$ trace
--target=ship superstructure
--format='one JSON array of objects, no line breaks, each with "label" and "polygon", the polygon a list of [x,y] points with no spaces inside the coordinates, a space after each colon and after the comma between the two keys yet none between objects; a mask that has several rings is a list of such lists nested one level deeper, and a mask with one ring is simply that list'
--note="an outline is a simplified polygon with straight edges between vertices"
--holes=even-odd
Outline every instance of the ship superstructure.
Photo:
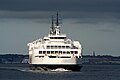
[{"label": "ship superstructure", "polygon": [[58,12],[56,16],[56,20],[55,22],[52,15],[52,23],[48,36],[43,37],[43,39],[38,39],[30,43],[28,43],[29,51],[29,60],[30,68],[34,70],[38,69],[41,70],[50,70],[59,68],[63,68],[69,70],[75,71],[79,71],[80,70],[82,66],[81,63],[82,53],[82,49],[81,45],[79,41],[73,41],[72,39],[68,39],[66,35],[67,34],[62,34],[60,31],[60,26],[61,28],[59,21],[59,17]]}]

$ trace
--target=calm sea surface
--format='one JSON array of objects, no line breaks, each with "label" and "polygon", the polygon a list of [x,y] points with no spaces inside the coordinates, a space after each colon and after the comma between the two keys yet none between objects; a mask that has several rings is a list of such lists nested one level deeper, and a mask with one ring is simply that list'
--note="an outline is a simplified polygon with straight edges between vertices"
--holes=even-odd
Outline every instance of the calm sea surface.
[{"label": "calm sea surface", "polygon": [[64,72],[50,72],[52,71],[46,72],[39,72],[41,71],[34,72],[28,69],[27,65],[21,64],[0,64],[0,80],[120,80],[120,65],[83,65],[83,67],[80,72],[68,72],[70,71]]}]

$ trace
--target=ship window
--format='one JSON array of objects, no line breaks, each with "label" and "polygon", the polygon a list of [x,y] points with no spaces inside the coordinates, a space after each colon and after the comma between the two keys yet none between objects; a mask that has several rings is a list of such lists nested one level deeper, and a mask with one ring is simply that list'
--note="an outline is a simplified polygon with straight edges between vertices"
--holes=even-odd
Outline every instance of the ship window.
[{"label": "ship window", "polygon": [[50,54],[50,51],[47,51],[47,54]]},{"label": "ship window", "polygon": [[57,46],[55,46],[55,49],[57,49]]},{"label": "ship window", "polygon": [[36,56],[34,57],[38,57],[40,56]]},{"label": "ship window", "polygon": [[61,37],[61,39],[65,39],[65,37]]},{"label": "ship window", "polygon": [[45,52],[47,51],[43,51],[43,54],[47,53]]},{"label": "ship window", "polygon": [[58,37],[58,39],[66,39],[66,37]]},{"label": "ship window", "polygon": [[57,39],[63,39],[61,37],[57,37]]},{"label": "ship window", "polygon": [[69,50],[68,52],[67,50],[67,54],[70,54]]},{"label": "ship window", "polygon": [[51,46],[51,49],[53,49],[53,46]]},{"label": "ship window", "polygon": [[63,50],[65,47],[66,46],[62,46]]},{"label": "ship window", "polygon": [[57,51],[55,51],[55,54],[59,52]]},{"label": "ship window", "polygon": [[45,56],[39,56],[39,58],[43,58]]},{"label": "ship window", "polygon": [[73,54],[73,51],[71,51],[71,54]]},{"label": "ship window", "polygon": [[50,39],[66,39],[66,37],[50,37]]},{"label": "ship window", "polygon": [[62,54],[62,51],[59,51],[60,54]]},{"label": "ship window", "polygon": [[65,47],[68,49],[71,47],[67,46]]},{"label": "ship window", "polygon": [[67,52],[63,51],[63,55],[64,54]]},{"label": "ship window", "polygon": [[59,58],[72,58],[69,56],[62,56]]},{"label": "ship window", "polygon": [[50,49],[50,46],[47,46],[47,49]]},{"label": "ship window", "polygon": [[44,39],[44,41],[50,40],[48,39]]},{"label": "ship window", "polygon": [[79,52],[75,51],[75,55],[76,54]]},{"label": "ship window", "polygon": [[56,58],[56,56],[49,56],[49,58]]},{"label": "ship window", "polygon": [[78,56],[75,57],[78,58]]},{"label": "ship window", "polygon": [[61,46],[58,46],[59,49],[61,49]]},{"label": "ship window", "polygon": [[51,51],[51,54],[54,54],[54,51]]},{"label": "ship window", "polygon": [[42,51],[39,51],[39,54],[42,54]]},{"label": "ship window", "polygon": [[50,39],[53,39],[53,37],[50,37]]}]

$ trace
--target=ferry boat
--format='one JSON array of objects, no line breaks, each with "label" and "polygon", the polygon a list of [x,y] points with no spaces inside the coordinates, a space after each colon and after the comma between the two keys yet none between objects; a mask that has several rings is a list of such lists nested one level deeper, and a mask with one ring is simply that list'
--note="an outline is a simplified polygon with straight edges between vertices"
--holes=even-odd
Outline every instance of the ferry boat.
[{"label": "ferry boat", "polygon": [[27,44],[29,48],[29,61],[30,69],[35,70],[45,70],[43,71],[53,70],[57,69],[62,68],[66,70],[76,71],[80,71],[80,70],[82,67],[82,61],[81,63],[82,55],[82,48],[81,43],[77,40],[74,41],[74,40],[67,38],[66,34],[62,34],[60,31],[60,21],[58,13],[57,14],[55,20],[54,19],[52,15],[52,24],[50,28],[49,34],[40,39],[38,39],[32,42]]}]

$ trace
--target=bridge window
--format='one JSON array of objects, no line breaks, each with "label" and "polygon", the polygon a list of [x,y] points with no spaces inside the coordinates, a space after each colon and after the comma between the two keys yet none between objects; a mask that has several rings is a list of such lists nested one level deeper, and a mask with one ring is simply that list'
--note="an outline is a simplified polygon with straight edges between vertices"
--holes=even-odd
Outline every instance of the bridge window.
[{"label": "bridge window", "polygon": [[50,37],[50,39],[66,39],[66,37]]}]

